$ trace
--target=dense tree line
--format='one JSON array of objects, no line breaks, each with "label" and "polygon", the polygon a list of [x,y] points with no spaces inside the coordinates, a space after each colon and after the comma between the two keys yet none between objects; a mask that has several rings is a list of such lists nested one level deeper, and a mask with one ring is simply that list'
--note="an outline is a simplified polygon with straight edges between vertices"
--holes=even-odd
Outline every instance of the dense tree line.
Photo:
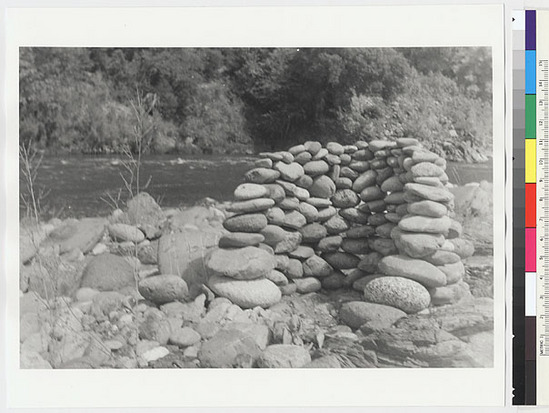
[{"label": "dense tree line", "polygon": [[488,152],[491,143],[491,56],[488,48],[432,48],[410,49],[373,48],[229,48],[225,49],[187,48],[21,48],[20,53],[20,138],[45,150],[92,153],[121,152],[130,140],[135,122],[132,104],[138,94],[151,105],[148,113],[154,126],[150,151],[161,153],[239,153],[284,148],[296,142],[310,139],[348,143],[361,139],[389,138],[403,136],[416,136],[433,150],[455,159],[480,159],[478,153]]}]

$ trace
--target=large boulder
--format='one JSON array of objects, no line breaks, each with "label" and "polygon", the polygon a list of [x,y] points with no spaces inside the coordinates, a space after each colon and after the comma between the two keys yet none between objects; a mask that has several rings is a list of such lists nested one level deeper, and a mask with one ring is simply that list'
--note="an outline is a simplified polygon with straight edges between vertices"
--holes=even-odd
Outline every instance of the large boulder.
[{"label": "large boulder", "polygon": [[250,280],[237,280],[216,275],[214,275],[209,278],[207,283],[209,288],[217,295],[227,298],[237,305],[243,308],[253,308],[257,306],[267,308],[279,302],[281,298],[281,293],[279,288],[271,281],[265,278]]},{"label": "large boulder", "polygon": [[214,275],[232,278],[239,280],[247,280],[264,277],[276,267],[276,261],[274,256],[259,248],[255,247],[247,247],[233,250],[221,249],[217,249],[212,251],[206,261],[206,268],[209,275]]},{"label": "large boulder", "polygon": [[205,260],[209,252],[217,246],[220,236],[218,233],[192,229],[187,229],[180,232],[169,233],[162,235],[159,241],[158,250],[158,262],[160,273],[178,275],[186,281],[189,288],[190,295],[194,297],[199,294],[205,275],[203,270],[205,267]]},{"label": "large boulder", "polygon": [[428,307],[430,303],[431,299],[430,295],[427,289],[417,282],[403,277],[384,276],[382,277],[374,277],[364,286],[364,297],[366,301],[389,306],[395,307],[409,314],[418,312]]},{"label": "large boulder", "polygon": [[144,233],[136,227],[128,224],[117,223],[109,225],[108,230],[109,234],[111,238],[117,241],[123,242],[127,241],[135,243],[139,243],[145,239]]},{"label": "large boulder", "polygon": [[141,192],[130,200],[128,202],[126,216],[129,224],[134,225],[141,229],[147,238],[152,239],[159,236],[164,222],[165,222],[166,218],[161,208],[149,194],[145,192]]},{"label": "large boulder", "polygon": [[46,239],[43,244],[45,246],[58,246],[60,255],[75,249],[81,250],[84,254],[92,250],[95,245],[100,241],[103,236],[107,224],[107,220],[103,218],[85,218],[78,221],[71,220],[53,230]]},{"label": "large boulder", "polygon": [[84,269],[80,287],[86,287],[95,289],[99,291],[115,291],[123,289],[127,287],[135,287],[135,279],[134,270],[127,260],[119,256],[108,254],[102,254],[92,258]]}]

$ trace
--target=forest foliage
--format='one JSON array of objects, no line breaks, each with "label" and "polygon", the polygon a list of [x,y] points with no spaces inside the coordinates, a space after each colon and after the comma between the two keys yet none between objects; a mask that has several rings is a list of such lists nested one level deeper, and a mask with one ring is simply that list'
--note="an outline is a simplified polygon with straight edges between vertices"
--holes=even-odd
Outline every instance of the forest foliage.
[{"label": "forest foliage", "polygon": [[131,103],[138,95],[151,105],[148,113],[154,126],[150,151],[157,153],[201,154],[206,153],[253,153],[263,150],[278,150],[306,140],[353,142],[359,139],[367,140],[411,136],[419,138],[425,146],[454,160],[480,161],[491,151],[492,121],[492,70],[490,48],[300,48],[20,48],[20,139],[48,152],[97,153],[121,153],[131,141],[135,121]]}]

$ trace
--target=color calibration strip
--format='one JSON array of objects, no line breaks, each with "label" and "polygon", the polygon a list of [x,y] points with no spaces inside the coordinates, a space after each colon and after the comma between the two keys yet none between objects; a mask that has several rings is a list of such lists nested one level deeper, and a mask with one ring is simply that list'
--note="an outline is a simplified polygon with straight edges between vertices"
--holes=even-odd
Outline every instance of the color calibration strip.
[{"label": "color calibration strip", "polygon": [[[512,12],[513,56],[513,178],[513,376],[513,405],[526,405],[526,400],[525,335],[525,262],[525,243],[526,239],[525,224],[536,227],[532,221],[532,215],[526,220],[525,207],[526,200],[525,191],[526,183],[525,164],[532,161],[527,159],[525,150],[526,144],[525,133],[525,10],[517,10]],[[535,203],[535,191],[531,185],[529,195],[534,197]]]},{"label": "color calibration strip", "polygon": [[525,105],[525,238],[525,364],[525,405],[536,405],[536,357],[537,353],[536,320],[536,304],[535,295],[537,254],[536,250],[537,214],[536,216],[537,172],[536,109],[536,10],[525,10],[525,81],[524,85],[525,91],[524,99]]}]

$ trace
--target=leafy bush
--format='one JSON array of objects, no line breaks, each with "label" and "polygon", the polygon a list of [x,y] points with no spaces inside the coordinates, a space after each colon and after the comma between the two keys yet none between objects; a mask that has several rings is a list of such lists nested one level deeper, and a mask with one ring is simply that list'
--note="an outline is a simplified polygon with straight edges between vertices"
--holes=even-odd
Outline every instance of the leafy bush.
[{"label": "leafy bush", "polygon": [[130,103],[137,90],[155,102],[148,114],[155,125],[150,149],[157,152],[210,153],[248,152],[252,150],[283,149],[296,142],[310,139],[350,143],[357,139],[391,138],[409,135],[416,136],[435,151],[455,159],[480,160],[491,144],[491,56],[488,48],[305,48],[179,49],[61,48],[22,48],[20,52],[20,136],[22,141],[51,151],[94,152],[122,152],[132,135],[134,124]]}]

